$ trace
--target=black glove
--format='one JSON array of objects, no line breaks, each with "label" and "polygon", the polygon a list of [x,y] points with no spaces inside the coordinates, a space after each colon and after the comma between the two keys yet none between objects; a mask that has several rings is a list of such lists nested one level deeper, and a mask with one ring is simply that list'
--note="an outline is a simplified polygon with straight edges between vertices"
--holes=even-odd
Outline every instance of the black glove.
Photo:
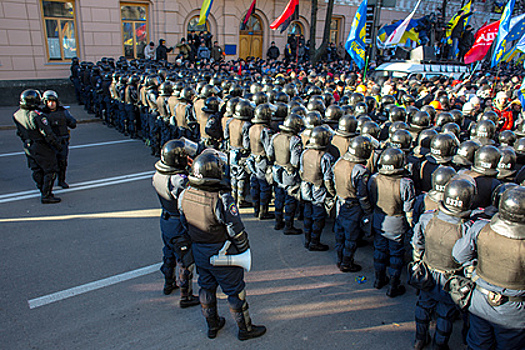
[{"label": "black glove", "polygon": [[244,252],[250,248],[249,246],[249,242],[247,234],[244,230],[242,232],[236,235],[230,239],[237,249],[239,254],[243,253]]}]

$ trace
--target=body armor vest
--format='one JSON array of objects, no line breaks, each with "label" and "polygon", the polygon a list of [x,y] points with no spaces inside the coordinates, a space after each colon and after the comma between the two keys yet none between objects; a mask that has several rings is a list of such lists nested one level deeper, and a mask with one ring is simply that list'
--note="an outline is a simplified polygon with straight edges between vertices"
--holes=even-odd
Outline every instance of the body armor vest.
[{"label": "body armor vest", "polygon": [[49,122],[52,129],[56,136],[60,138],[69,137],[69,130],[67,126],[67,118],[65,114],[65,109],[60,107],[54,112],[49,112],[48,115]]},{"label": "body armor vest", "polygon": [[303,180],[309,183],[313,184],[317,187],[321,187],[323,183],[323,175],[321,172],[321,160],[326,151],[320,150],[309,149],[304,152],[303,158]]},{"label": "body armor vest", "polygon": [[190,187],[184,193],[181,204],[183,212],[187,214],[185,217],[188,223],[188,232],[193,242],[200,243],[220,243],[225,242],[227,238],[226,227],[218,222],[214,213],[217,203],[220,199],[219,192],[209,192]]},{"label": "body armor vest", "polygon": [[424,201],[425,211],[432,210],[438,210],[439,206],[439,203],[435,201],[427,194],[426,196],[425,194]]},{"label": "body armor vest", "polygon": [[202,109],[205,104],[205,100],[200,98],[196,100],[195,100],[194,104],[195,112],[197,120],[199,120],[204,116],[202,115],[206,113],[202,111]]},{"label": "body armor vest", "polygon": [[472,177],[476,181],[477,192],[474,196],[472,204],[472,208],[482,207],[484,208],[491,205],[491,200],[492,186],[493,178],[476,172],[471,170],[466,170],[462,173]]},{"label": "body armor vest", "polygon": [[169,113],[171,117],[174,117],[176,114],[176,106],[178,105],[179,101],[175,96],[171,96],[167,98],[168,110]]},{"label": "body armor vest", "polygon": [[157,112],[157,106],[156,102],[157,98],[157,92],[154,90],[150,90],[146,92],[146,98],[147,104],[151,112]]},{"label": "body armor vest", "polygon": [[155,173],[153,177],[153,185],[156,191],[160,201],[162,208],[172,214],[179,214],[178,203],[177,198],[174,198],[171,193],[171,175],[167,175],[158,173]]},{"label": "body armor vest", "polygon": [[132,93],[132,91],[131,91],[133,87],[130,85],[126,87],[125,92],[125,98],[124,102],[127,104],[133,104],[134,102],[131,95]]},{"label": "body armor vest", "polygon": [[424,261],[432,268],[446,271],[459,269],[462,266],[455,261],[452,256],[452,250],[457,240],[462,237],[461,224],[453,224],[439,219],[434,215],[427,225],[424,233],[425,239],[425,246]]},{"label": "body armor vest", "polygon": [[112,82],[109,87],[110,94],[112,99],[116,100],[118,99],[116,87],[115,83]]},{"label": "body armor vest", "polygon": [[352,138],[350,137],[345,137],[335,134],[337,135],[334,135],[331,142],[333,146],[337,149],[338,149],[339,153],[336,159],[342,156],[347,152]]},{"label": "body armor vest", "polygon": [[311,131],[311,130],[306,129],[308,130],[303,131],[300,136],[303,145],[306,146],[309,139],[310,139]]},{"label": "body armor vest", "polygon": [[290,161],[291,157],[290,146],[290,141],[293,135],[289,134],[280,133],[280,134],[276,136],[274,140],[275,160],[275,164],[279,165],[287,169],[292,167]]},{"label": "body armor vest", "polygon": [[169,114],[168,113],[166,101],[166,97],[164,96],[159,96],[157,99],[156,104],[157,102],[157,107],[159,114],[163,119],[167,118]]},{"label": "body armor vest", "polygon": [[146,106],[147,106],[146,97],[146,90],[144,86],[143,85],[140,89],[140,101],[141,105]]},{"label": "body armor vest", "polygon": [[209,113],[204,112],[199,116],[200,115],[195,116],[197,117],[198,124],[199,122],[200,136],[202,138],[211,138],[211,136],[206,133],[206,127],[209,117],[210,119],[211,114]]},{"label": "body armor vest", "polygon": [[353,199],[357,199],[356,190],[352,183],[351,175],[356,164],[347,160],[343,159],[339,159],[334,166],[334,179],[336,192],[339,197],[344,200]]},{"label": "body armor vest", "polygon": [[44,137],[38,130],[36,125],[34,125],[31,115],[31,113],[38,113],[34,111],[25,110],[21,109],[14,114],[15,123],[17,124],[17,129],[20,136],[23,140],[41,141],[45,141]]},{"label": "body armor vest", "polygon": [[186,108],[187,104],[181,101],[175,108],[175,117],[176,123],[178,127],[186,128],[187,129],[188,127],[186,117]]},{"label": "body armor vest", "polygon": [[255,155],[256,156],[266,156],[266,153],[261,141],[260,136],[262,131],[265,127],[265,125],[263,124],[254,124],[254,125],[250,127],[249,132],[250,146],[251,154]]},{"label": "body armor vest", "polygon": [[525,290],[525,239],[513,239],[499,234],[492,229],[489,223],[480,232],[477,239],[478,257],[477,274],[484,280],[499,287],[516,290]]},{"label": "body armor vest", "polygon": [[229,129],[230,141],[230,147],[238,149],[240,149],[244,148],[242,140],[242,129],[244,125],[245,121],[237,119],[234,118],[228,125]]},{"label": "body armor vest", "polygon": [[389,176],[378,174],[372,181],[370,187],[370,195],[375,203],[375,210],[376,210],[388,216],[400,216],[404,215],[403,204],[400,193],[400,187],[401,177],[395,176]]}]

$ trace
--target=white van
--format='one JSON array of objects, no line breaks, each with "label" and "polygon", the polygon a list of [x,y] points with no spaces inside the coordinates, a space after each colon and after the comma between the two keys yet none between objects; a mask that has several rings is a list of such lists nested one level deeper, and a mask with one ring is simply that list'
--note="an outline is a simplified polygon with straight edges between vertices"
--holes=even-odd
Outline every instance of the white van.
[{"label": "white van", "polygon": [[371,72],[370,75],[374,80],[381,77],[392,78],[410,79],[412,77],[419,74],[428,79],[436,76],[440,77],[443,76],[450,77],[457,79],[470,73],[470,65],[454,64],[422,63],[424,61],[396,61],[382,64]]}]

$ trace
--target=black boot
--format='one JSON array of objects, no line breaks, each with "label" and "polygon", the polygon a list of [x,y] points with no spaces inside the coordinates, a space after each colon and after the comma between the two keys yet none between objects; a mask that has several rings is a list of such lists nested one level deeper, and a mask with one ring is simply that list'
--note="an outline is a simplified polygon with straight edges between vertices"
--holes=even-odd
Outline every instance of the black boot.
[{"label": "black boot", "polygon": [[324,244],[320,243],[320,232],[315,232],[314,230],[314,233],[312,235],[311,242],[308,248],[309,251],[327,251],[329,248],[329,246]]},{"label": "black boot", "polygon": [[58,186],[62,187],[64,189],[71,187],[66,183],[65,178],[66,169],[65,168],[60,170],[58,178]]},{"label": "black boot", "polygon": [[258,215],[259,220],[265,220],[274,219],[274,215],[270,213],[269,212],[269,206],[267,205],[262,205],[260,206],[260,210],[259,217]]},{"label": "black boot", "polygon": [[61,198],[55,197],[52,193],[53,184],[55,179],[55,174],[47,174],[45,175],[44,175],[42,187],[41,192],[41,203],[44,204],[53,204],[61,202]]},{"label": "black boot", "polygon": [[[420,336],[416,335],[416,339],[414,345],[414,350],[421,350],[423,349],[431,342],[430,335],[427,334],[426,336]],[[417,339],[419,338],[424,338],[422,339]]]},{"label": "black boot", "polygon": [[248,305],[249,304],[245,303],[241,310],[230,309],[231,313],[237,324],[239,328],[238,339],[242,341],[259,337],[265,334],[266,330],[266,326],[257,326],[252,324],[248,309]]},{"label": "black boot", "polygon": [[384,271],[376,271],[375,274],[374,288],[378,289],[382,289],[384,286],[388,284],[389,280],[386,276],[386,272]]},{"label": "black boot", "polygon": [[341,263],[340,267],[340,271],[343,272],[356,272],[361,271],[362,267],[360,265],[356,264],[355,264],[353,259],[347,257],[343,257],[342,263]]},{"label": "black boot", "polygon": [[169,279],[165,279],[165,283],[163,289],[163,294],[165,295],[169,295],[175,290],[179,288],[175,282],[174,280]]},{"label": "black boot", "polygon": [[309,248],[311,241],[311,233],[305,232],[305,239],[304,246],[307,250]]},{"label": "black boot", "polygon": [[240,194],[238,196],[238,200],[237,204],[238,208],[247,208],[252,207],[252,204],[244,199],[246,198]]},{"label": "black boot", "polygon": [[405,287],[402,285],[400,285],[400,278],[391,276],[389,286],[387,290],[386,295],[392,298],[403,295],[406,291]]},{"label": "black boot", "polygon": [[181,290],[181,298],[179,302],[179,306],[182,308],[187,308],[193,306],[199,305],[200,304],[199,299],[197,296],[193,295],[183,296],[182,289]]},{"label": "black boot", "polygon": [[216,305],[202,305],[202,312],[205,317],[208,329],[207,331],[207,335],[209,339],[215,339],[220,329],[224,328],[225,322],[225,317],[218,317],[217,309]]},{"label": "black boot", "polygon": [[302,234],[303,231],[300,229],[294,227],[293,224],[293,219],[289,221],[286,221],[285,224],[284,235],[298,235]]},{"label": "black boot", "polygon": [[274,228],[274,230],[282,230],[285,226],[284,221],[282,216],[282,212],[281,214],[276,213],[275,215],[276,221]]}]

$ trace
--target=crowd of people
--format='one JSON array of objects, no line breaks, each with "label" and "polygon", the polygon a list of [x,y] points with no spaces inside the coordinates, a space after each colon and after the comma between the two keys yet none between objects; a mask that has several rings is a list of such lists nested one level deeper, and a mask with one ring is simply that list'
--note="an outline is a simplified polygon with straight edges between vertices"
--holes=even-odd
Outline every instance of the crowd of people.
[{"label": "crowd of people", "polygon": [[[520,349],[525,342],[523,308],[525,301],[524,249],[525,235],[525,126],[520,99],[523,69],[503,65],[498,74],[487,69],[467,74],[461,79],[442,77],[401,79],[385,77],[370,79],[351,69],[344,60],[316,65],[259,60],[221,62],[198,68],[190,64],[104,58],[96,64],[72,60],[71,77],[80,103],[116,130],[143,141],[159,159],[152,182],[162,204],[161,229],[165,246],[162,270],[165,277],[164,294],[169,294],[180,287],[180,307],[200,306],[208,324],[208,336],[213,339],[226,322],[218,313],[215,294],[218,286],[227,294],[231,312],[239,327],[239,339],[244,340],[264,335],[266,327],[253,325],[248,313],[243,268],[235,265],[235,256],[249,253],[249,241],[238,208],[253,208],[253,215],[260,220],[274,220],[274,229],[286,235],[303,235],[304,248],[313,252],[330,250],[322,240],[326,224],[333,218],[336,266],[344,273],[357,273],[365,262],[356,263],[355,252],[363,238],[373,241],[374,286],[393,298],[406,293],[400,277],[410,255],[409,283],[419,289],[416,311],[415,349],[423,349],[433,341],[435,348],[447,350],[454,320],[463,316],[465,341],[471,349]],[[193,295],[191,288],[194,267],[199,275],[199,296]],[[44,141],[55,147],[53,135],[42,126]],[[432,318],[436,317],[436,330],[431,341],[429,327]],[[219,260],[230,261],[226,266],[212,263]],[[36,108],[30,110],[33,118],[40,114]],[[180,267],[177,286],[176,266]],[[302,220],[302,230],[295,222]]]}]

